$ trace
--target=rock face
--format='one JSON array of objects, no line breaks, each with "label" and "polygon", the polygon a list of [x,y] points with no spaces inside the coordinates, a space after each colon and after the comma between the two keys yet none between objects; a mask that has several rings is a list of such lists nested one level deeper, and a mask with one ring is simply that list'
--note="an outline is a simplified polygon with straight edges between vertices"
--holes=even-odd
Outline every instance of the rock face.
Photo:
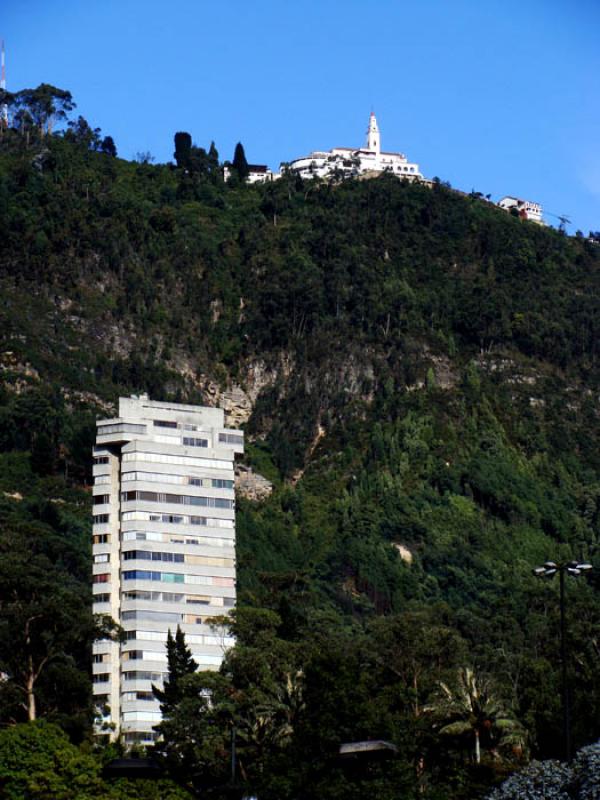
[{"label": "rock face", "polygon": [[263,500],[270,496],[273,490],[273,484],[263,476],[256,472],[251,467],[241,464],[235,464],[235,487],[237,492],[244,497],[251,500],[258,501]]},{"label": "rock face", "polygon": [[245,424],[250,418],[253,408],[253,401],[241,387],[235,385],[229,390],[223,391],[219,399],[219,404],[225,413],[225,419],[227,427],[237,428]]}]

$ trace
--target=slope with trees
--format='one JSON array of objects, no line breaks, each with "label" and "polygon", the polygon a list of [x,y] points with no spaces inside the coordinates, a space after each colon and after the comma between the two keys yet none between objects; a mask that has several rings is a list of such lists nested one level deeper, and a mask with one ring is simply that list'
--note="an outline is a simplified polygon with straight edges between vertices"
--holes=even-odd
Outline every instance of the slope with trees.
[{"label": "slope with trees", "polygon": [[[233,728],[236,732],[240,780],[263,797],[393,797],[478,797],[528,757],[551,758],[559,754],[561,729],[557,586],[533,580],[530,569],[548,558],[589,558],[596,565],[600,526],[598,391],[600,250],[593,242],[515,219],[478,198],[458,195],[440,183],[431,188],[388,177],[333,185],[289,177],[263,187],[223,181],[216,148],[194,146],[190,133],[177,133],[174,164],[128,162],[116,157],[116,145],[80,117],[51,132],[47,123],[74,101],[61,90],[41,86],[37,95],[12,99],[15,124],[0,137],[0,520],[3,561],[0,601],[1,720],[11,726],[35,715],[63,727],[76,743],[90,735],[89,641],[99,633],[90,613],[90,459],[95,417],[111,415],[118,394],[146,391],[155,398],[208,403],[233,386],[246,392],[248,462],[275,483],[274,495],[261,503],[238,498],[238,645],[228,653],[221,673],[184,676],[165,724],[165,760],[183,785],[214,791],[228,781]],[[598,577],[594,575],[566,587],[575,744],[579,747],[600,738]],[[427,708],[439,703],[441,685],[456,699],[467,666],[492,687],[499,720],[515,720],[526,746],[501,739],[489,711],[465,723],[486,730],[478,764],[470,732],[453,737]],[[336,759],[340,741],[386,738],[398,746],[398,759],[357,774]],[[62,624],[67,615],[78,619],[77,641]]]}]

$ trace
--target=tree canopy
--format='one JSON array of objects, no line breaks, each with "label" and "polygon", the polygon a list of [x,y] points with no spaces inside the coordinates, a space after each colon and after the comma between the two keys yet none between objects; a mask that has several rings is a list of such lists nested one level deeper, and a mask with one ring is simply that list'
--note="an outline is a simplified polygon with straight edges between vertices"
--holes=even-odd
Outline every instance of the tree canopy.
[{"label": "tree canopy", "polygon": [[[215,143],[198,146],[182,132],[173,164],[119,160],[98,129],[80,117],[48,130],[69,99],[46,90],[55,106],[18,117],[0,135],[0,626],[0,721],[16,730],[29,716],[67,731],[74,748],[87,741],[93,716],[89,666],[91,640],[112,631],[91,615],[91,454],[95,418],[112,415],[117,396],[142,391],[165,401],[233,405],[232,421],[245,420],[246,466],[269,479],[274,491],[260,500],[243,492],[236,498],[238,606],[231,623],[236,642],[217,673],[196,673],[176,632],[170,642],[174,681],[165,687],[162,759],[182,784],[217,794],[230,779],[233,741],[237,752],[236,781],[262,798],[337,797],[477,798],[532,757],[546,762],[561,753],[558,585],[534,580],[530,569],[548,559],[596,559],[600,535],[600,430],[598,425],[600,250],[594,242],[513,218],[477,196],[463,196],[438,181],[431,187],[387,176],[329,184],[288,175],[265,186],[223,181]],[[590,745],[600,737],[597,570],[567,585],[567,623],[575,746]],[[389,740],[399,753],[388,764],[355,769],[337,759],[342,741]],[[466,669],[488,688],[487,701],[464,711]],[[480,758],[475,758],[475,731],[479,731]]]}]

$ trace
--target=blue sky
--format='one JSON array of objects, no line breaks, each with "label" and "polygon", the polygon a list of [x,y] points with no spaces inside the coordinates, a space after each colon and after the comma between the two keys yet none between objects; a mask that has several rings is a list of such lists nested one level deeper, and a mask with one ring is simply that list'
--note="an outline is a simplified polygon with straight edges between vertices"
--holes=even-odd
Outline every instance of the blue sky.
[{"label": "blue sky", "polygon": [[72,92],[82,115],[115,139],[120,155],[127,158],[149,150],[158,162],[172,159],[174,132],[187,129],[197,144],[207,147],[214,140],[222,158],[231,158],[236,141],[242,140],[249,161],[272,166],[315,149],[362,144],[371,108],[377,113],[384,149],[405,152],[428,177],[438,176],[467,191],[475,189],[498,198],[507,193],[542,202],[546,213],[569,214],[575,228],[600,230],[600,2],[596,0],[405,0],[231,0],[180,0],[170,3],[148,0],[1,0],[0,34],[6,41],[9,90],[50,82]]}]

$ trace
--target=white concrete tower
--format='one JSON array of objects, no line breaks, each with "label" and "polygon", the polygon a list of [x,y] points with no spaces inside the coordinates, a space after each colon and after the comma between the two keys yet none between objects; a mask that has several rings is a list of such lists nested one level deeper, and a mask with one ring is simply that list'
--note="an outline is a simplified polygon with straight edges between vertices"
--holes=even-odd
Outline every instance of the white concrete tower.
[{"label": "white concrete tower", "polygon": [[224,413],[221,409],[152,401],[143,396],[119,399],[119,418],[98,421],[97,442],[94,452],[93,525],[93,611],[98,614],[108,614],[123,627],[123,641],[97,641],[93,648],[93,685],[95,702],[102,716],[96,728],[100,735],[112,727],[111,737],[121,736],[126,746],[151,744],[156,738],[154,727],[162,718],[152,687],[161,684],[167,674],[166,634],[180,626],[199,668],[217,670],[232,638],[210,625],[214,617],[229,613],[235,604],[235,538],[234,455],[243,452],[244,433],[224,427]]},{"label": "white concrete tower", "polygon": [[367,132],[367,140],[366,149],[375,152],[378,156],[380,153],[380,134],[376,118],[374,112],[371,112],[369,122],[369,126]]}]

